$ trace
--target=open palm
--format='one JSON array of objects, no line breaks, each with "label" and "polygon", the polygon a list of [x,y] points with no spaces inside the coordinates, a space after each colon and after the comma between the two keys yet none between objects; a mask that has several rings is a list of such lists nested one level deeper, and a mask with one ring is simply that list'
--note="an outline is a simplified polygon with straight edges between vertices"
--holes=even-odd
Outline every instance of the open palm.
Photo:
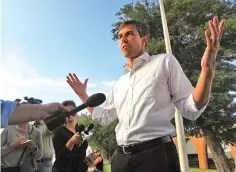
[{"label": "open palm", "polygon": [[85,95],[86,95],[86,91],[88,79],[85,80],[83,84],[78,78],[76,74],[73,74],[69,73],[69,75],[67,77],[67,82],[78,96],[81,97]]},{"label": "open palm", "polygon": [[216,57],[220,46],[220,42],[223,34],[223,29],[225,22],[225,20],[222,20],[219,24],[217,15],[213,18],[213,22],[212,20],[209,21],[210,31],[206,30],[205,33],[207,43],[207,47],[202,59],[201,64],[202,68],[213,69],[215,68]]}]

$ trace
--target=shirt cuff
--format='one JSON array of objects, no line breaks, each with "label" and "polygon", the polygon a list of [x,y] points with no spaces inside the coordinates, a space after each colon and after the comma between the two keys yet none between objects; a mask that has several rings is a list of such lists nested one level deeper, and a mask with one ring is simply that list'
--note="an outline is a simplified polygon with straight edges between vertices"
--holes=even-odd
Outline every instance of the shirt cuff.
[{"label": "shirt cuff", "polygon": [[97,106],[96,108],[95,106],[92,114],[93,119],[97,121],[99,121],[99,119],[100,119],[102,114],[104,110],[102,107]]},{"label": "shirt cuff", "polygon": [[186,101],[186,105],[190,111],[196,113],[200,113],[200,114],[204,112],[209,102],[209,101],[200,109],[198,109],[195,102],[193,98],[193,94],[191,94]]},{"label": "shirt cuff", "polygon": [[16,106],[20,103],[13,101],[8,101],[0,100],[1,104],[1,127],[3,128],[7,128],[8,126],[8,120],[10,117],[12,113],[15,110]]}]

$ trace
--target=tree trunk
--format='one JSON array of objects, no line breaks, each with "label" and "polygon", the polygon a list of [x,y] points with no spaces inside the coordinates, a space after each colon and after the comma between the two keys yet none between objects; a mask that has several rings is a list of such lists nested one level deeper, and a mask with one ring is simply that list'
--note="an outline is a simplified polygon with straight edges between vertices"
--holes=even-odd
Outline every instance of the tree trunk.
[{"label": "tree trunk", "polygon": [[208,146],[212,153],[213,160],[216,166],[218,172],[233,172],[233,170],[230,165],[229,161],[226,156],[224,151],[221,145],[221,141],[218,139],[216,137],[211,127],[209,126],[205,127],[202,127],[201,130],[202,131],[205,138]]}]

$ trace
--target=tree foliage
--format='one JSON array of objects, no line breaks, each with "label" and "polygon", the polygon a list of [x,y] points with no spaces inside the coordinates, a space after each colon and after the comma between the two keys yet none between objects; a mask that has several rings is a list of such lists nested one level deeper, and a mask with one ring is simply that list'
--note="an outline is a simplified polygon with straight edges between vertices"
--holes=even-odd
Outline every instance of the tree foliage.
[{"label": "tree foliage", "polygon": [[107,126],[102,126],[98,123],[92,119],[91,115],[86,114],[82,114],[78,119],[79,123],[84,125],[88,127],[89,123],[94,123],[95,125],[94,129],[93,130],[93,135],[90,140],[89,138],[89,143],[92,147],[97,148],[99,148],[103,153],[107,160],[110,160],[116,148],[117,142],[116,144],[115,132],[115,128],[117,124],[117,121],[115,121],[111,124]]},{"label": "tree foliage", "polygon": [[[207,0],[195,1],[197,0],[165,0],[164,3],[173,54],[179,61],[185,73],[195,87],[201,70],[201,59],[206,47],[206,42],[204,32],[208,27],[208,21],[212,19],[214,15],[218,15],[219,19],[226,18],[226,23],[220,49],[217,58],[217,65],[212,92],[211,99],[207,108],[201,117],[196,122],[184,121],[187,134],[192,135],[199,136],[200,130],[202,126],[211,126],[211,127],[218,138],[226,142],[236,143],[236,139],[232,137],[233,131],[232,127],[236,120],[232,118],[232,115],[235,111],[236,105],[233,101],[236,95],[231,93],[236,91],[236,65],[232,63],[236,58],[236,3],[231,1]],[[124,5],[116,15],[118,16],[118,22],[114,23],[112,31],[114,40],[117,40],[118,26],[122,21],[130,19],[135,19],[143,22],[149,25],[151,34],[147,49],[149,54],[165,53],[165,48],[163,31],[160,12],[158,3],[145,0]]]},{"label": "tree foliage", "polygon": [[[216,15],[221,19],[225,18],[226,22],[220,48],[217,57],[216,69],[210,102],[204,112],[196,121],[192,122],[185,119],[184,124],[185,130],[187,135],[200,137],[205,136],[207,143],[213,154],[213,159],[218,170],[222,172],[231,172],[232,170],[220,144],[223,141],[227,143],[236,144],[235,134],[236,130],[233,126],[236,122],[236,119],[231,117],[235,113],[236,105],[234,101],[236,89],[236,14],[236,1],[214,0],[165,0],[164,4],[170,37],[173,55],[176,57],[193,86],[196,86],[201,70],[201,59],[206,48],[206,42],[204,33],[206,29],[209,29],[208,25],[208,21],[212,19]],[[149,25],[151,35],[147,46],[147,50],[150,55],[162,53],[165,53],[165,47],[163,31],[160,10],[158,2],[145,0],[134,3],[130,3],[122,7],[117,13],[118,21],[112,25],[113,40],[117,40],[118,28],[121,22],[129,19],[133,19],[141,21]]]}]

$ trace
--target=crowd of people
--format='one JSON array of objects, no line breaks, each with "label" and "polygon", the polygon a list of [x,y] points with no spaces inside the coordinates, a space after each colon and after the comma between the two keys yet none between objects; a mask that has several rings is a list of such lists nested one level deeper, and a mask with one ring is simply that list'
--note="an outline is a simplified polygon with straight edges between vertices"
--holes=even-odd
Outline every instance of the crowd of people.
[{"label": "crowd of people", "polygon": [[[79,124],[78,123],[78,114],[73,114],[66,118],[66,122],[62,127],[58,128],[54,131],[49,131],[43,120],[38,120],[14,125],[10,125],[2,130],[1,135],[1,171],[4,172],[88,172],[86,171],[95,172],[103,172],[103,159],[97,149],[93,150],[88,145],[88,140],[83,141],[78,131]],[[63,106],[70,110],[76,107],[75,101],[67,100],[62,103]],[[85,164],[84,159],[91,154],[94,154],[96,158],[91,164]],[[25,104],[25,102],[21,103],[17,102],[21,104]]]}]

